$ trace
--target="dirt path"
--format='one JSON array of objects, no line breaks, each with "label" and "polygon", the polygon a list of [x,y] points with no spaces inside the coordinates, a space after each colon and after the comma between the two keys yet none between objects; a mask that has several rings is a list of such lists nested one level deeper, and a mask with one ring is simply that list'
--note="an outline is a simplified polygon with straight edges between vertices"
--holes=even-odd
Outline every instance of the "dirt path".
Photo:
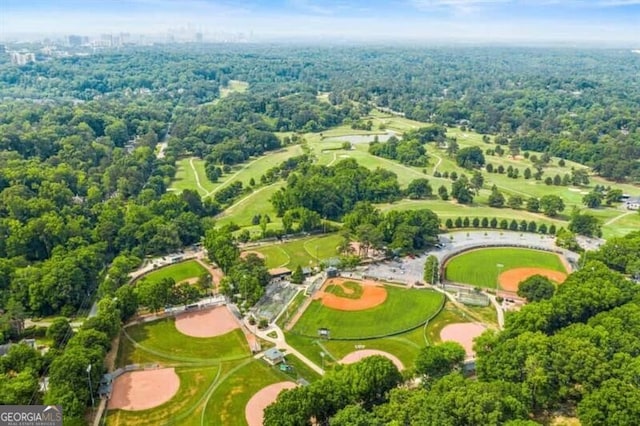
[{"label": "dirt path", "polygon": [[434,154],[430,154],[434,157],[438,159],[438,161],[433,168],[433,170],[432,174],[436,174],[434,173],[438,170],[437,169],[442,162],[442,158],[439,156]]},{"label": "dirt path", "polygon": [[194,175],[197,187],[202,190],[206,195],[208,192],[201,184],[197,170],[195,168],[193,161],[194,157],[190,157],[189,162],[190,166]]},{"label": "dirt path", "polygon": [[634,211],[627,211],[629,212],[622,213],[622,214],[615,217],[606,222],[603,226],[607,226],[612,224],[620,219],[624,217],[638,212]]},{"label": "dirt path", "polygon": [[231,215],[234,210],[235,209],[247,200],[264,190],[273,186],[279,183],[277,182],[272,184],[262,187],[244,197],[227,208],[222,212],[215,216],[215,218],[220,218]]}]

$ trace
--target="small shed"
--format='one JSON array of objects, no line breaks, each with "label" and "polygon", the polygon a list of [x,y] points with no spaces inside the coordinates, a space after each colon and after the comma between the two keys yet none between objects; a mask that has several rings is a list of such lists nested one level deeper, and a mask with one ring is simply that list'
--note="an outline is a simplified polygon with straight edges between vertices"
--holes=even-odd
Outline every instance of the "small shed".
[{"label": "small shed", "polygon": [[284,361],[284,353],[279,350],[276,348],[269,348],[265,353],[263,357],[268,363],[272,365],[276,365]]}]

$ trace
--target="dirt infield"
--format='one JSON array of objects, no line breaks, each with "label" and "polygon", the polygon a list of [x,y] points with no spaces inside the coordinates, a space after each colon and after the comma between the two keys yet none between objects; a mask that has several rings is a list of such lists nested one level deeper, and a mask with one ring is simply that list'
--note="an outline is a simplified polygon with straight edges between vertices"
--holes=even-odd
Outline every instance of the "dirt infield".
[{"label": "dirt infield", "polygon": [[[324,306],[332,309],[346,311],[357,311],[369,309],[384,303],[387,297],[387,292],[383,286],[373,281],[366,280],[362,281],[353,279],[337,278],[331,278],[326,281],[321,289],[314,297],[314,299],[321,299]],[[323,292],[328,285],[340,286],[344,290],[345,294],[349,294],[353,292],[342,284],[348,281],[355,282],[361,285],[363,289],[362,295],[359,299],[343,298],[331,293]]]},{"label": "dirt infield", "polygon": [[440,333],[440,337],[442,341],[451,341],[459,343],[465,349],[467,357],[470,358],[476,356],[472,348],[474,339],[485,331],[486,327],[480,324],[474,323],[456,323],[445,326]]},{"label": "dirt infield", "polygon": [[180,384],[179,378],[175,372],[174,368],[166,368],[162,369],[127,372],[115,379],[111,396],[108,403],[108,409],[119,409],[131,411],[139,411],[154,408],[163,404],[170,400],[178,391]]},{"label": "dirt infield", "polygon": [[239,328],[239,324],[226,306],[220,306],[215,308],[206,310],[186,313],[179,315],[175,318],[175,323],[177,330],[186,335],[193,337],[198,337],[202,338],[213,337],[225,334]]},{"label": "dirt infield", "polygon": [[253,251],[249,250],[250,251],[244,251],[240,253],[240,257],[243,259],[247,259],[246,258],[249,254],[253,254],[257,256],[257,257],[261,259],[265,259],[265,255],[262,253],[257,251]]},{"label": "dirt infield", "polygon": [[542,275],[560,284],[566,279],[567,275],[566,273],[540,268],[514,268],[516,269],[511,269],[504,272],[499,275],[498,280],[500,286],[504,291],[517,292],[519,283],[533,275]]},{"label": "dirt infield", "polygon": [[359,361],[362,359],[375,355],[380,355],[385,357],[391,360],[394,364],[400,371],[404,369],[403,363],[395,356],[389,353],[378,350],[366,349],[352,352],[346,355],[340,362],[342,364],[351,364]]},{"label": "dirt infield", "polygon": [[270,385],[262,389],[252,396],[245,408],[245,416],[249,426],[262,426],[264,417],[264,409],[276,400],[278,395],[285,389],[291,389],[296,387],[295,382],[282,382]]}]

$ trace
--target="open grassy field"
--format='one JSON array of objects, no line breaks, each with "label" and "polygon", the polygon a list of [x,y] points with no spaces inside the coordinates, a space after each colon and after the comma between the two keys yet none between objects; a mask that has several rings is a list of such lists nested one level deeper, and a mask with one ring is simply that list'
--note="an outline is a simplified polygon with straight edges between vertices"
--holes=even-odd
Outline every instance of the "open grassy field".
[{"label": "open grassy field", "polygon": [[202,196],[205,196],[219,185],[224,182],[228,175],[223,175],[218,182],[214,183],[207,178],[204,168],[204,160],[197,158],[191,157],[177,160],[176,165],[176,175],[170,186],[170,190],[180,192],[186,189],[195,190]]},{"label": "open grassy field", "polygon": [[149,323],[128,327],[125,331],[131,339],[137,343],[136,347],[129,346],[133,351],[123,346],[123,353],[119,354],[118,359],[119,366],[140,362],[139,356],[136,352],[146,352],[154,356],[181,362],[209,362],[213,360],[224,360],[248,357],[250,353],[248,344],[241,330],[238,329],[220,336],[209,338],[197,338],[184,335],[175,328],[175,318],[168,318]]},{"label": "open grassy field", "polygon": [[328,328],[331,332],[331,338],[362,338],[383,335],[404,330],[418,325],[436,312],[442,304],[444,295],[431,291],[399,288],[394,286],[385,286],[387,293],[387,298],[383,304],[372,308],[360,311],[340,311],[325,307],[320,300],[314,300],[309,306],[295,325],[292,332],[310,336],[315,336],[319,328]]},{"label": "open grassy field", "polygon": [[252,226],[252,218],[257,215],[269,215],[272,221],[269,225],[281,227],[281,219],[276,216],[276,212],[270,201],[271,196],[281,188],[285,186],[285,182],[278,182],[268,186],[262,187],[245,197],[239,200],[216,217],[216,226],[223,226],[230,223],[234,223],[241,227],[245,227]]},{"label": "open grassy field", "polygon": [[187,279],[200,277],[202,275],[207,273],[207,270],[195,260],[186,261],[164,267],[161,268],[146,275],[142,278],[148,281],[159,281],[166,278],[172,278],[177,283]]},{"label": "open grassy field", "polygon": [[496,288],[498,277],[501,273],[515,268],[526,267],[543,268],[568,273],[557,254],[542,251],[516,248],[488,248],[466,252],[451,259],[446,266],[445,275],[448,280],[488,288]]},{"label": "open grassy field", "polygon": [[249,83],[244,81],[236,80],[229,80],[227,86],[220,89],[220,97],[223,98],[228,96],[233,93],[243,93],[247,91],[249,87]]},{"label": "open grassy field", "polygon": [[249,250],[262,253],[265,257],[265,261],[268,268],[285,267],[292,269],[298,266],[302,267],[312,265],[317,265],[319,261],[331,258],[337,256],[337,250],[342,238],[339,234],[333,234],[321,235],[282,243],[271,244],[249,249]]}]

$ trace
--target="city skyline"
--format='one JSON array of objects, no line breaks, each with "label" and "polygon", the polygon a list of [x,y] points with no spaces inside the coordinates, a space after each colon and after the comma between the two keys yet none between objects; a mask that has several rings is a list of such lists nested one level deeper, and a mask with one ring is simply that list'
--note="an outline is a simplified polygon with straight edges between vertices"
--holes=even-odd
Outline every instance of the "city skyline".
[{"label": "city skyline", "polygon": [[380,41],[398,39],[422,41],[568,42],[640,44],[640,0],[390,0],[352,1],[276,0],[222,1],[200,0],[124,0],[109,2],[90,0],[29,1],[5,0],[0,7],[0,35],[4,39],[29,34],[61,35],[70,34],[98,35],[102,33],[129,32],[135,34],[167,32],[170,28],[206,33],[253,33],[257,40],[331,40],[335,39]]}]

